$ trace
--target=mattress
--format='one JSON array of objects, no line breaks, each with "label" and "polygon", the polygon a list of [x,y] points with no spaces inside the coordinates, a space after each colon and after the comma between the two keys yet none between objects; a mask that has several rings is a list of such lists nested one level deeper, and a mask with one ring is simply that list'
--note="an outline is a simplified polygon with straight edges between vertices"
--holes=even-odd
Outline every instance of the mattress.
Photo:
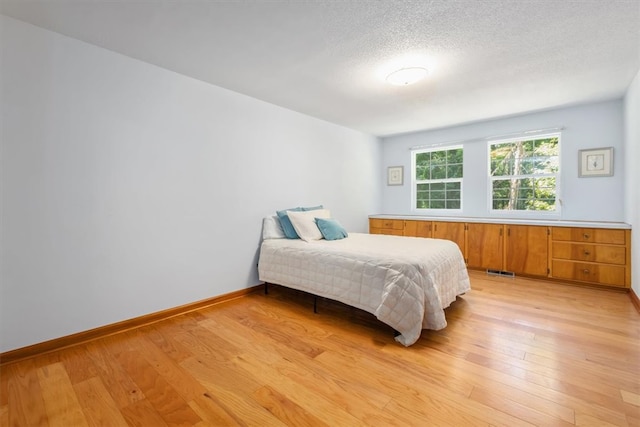
[{"label": "mattress", "polygon": [[470,290],[470,283],[464,259],[457,245],[447,240],[370,234],[350,233],[348,238],[332,241],[322,240],[310,242],[290,239],[267,239],[261,243],[258,271],[260,280],[269,283],[278,284],[342,302],[373,314],[380,320],[399,332],[396,340],[407,347],[417,341],[423,329],[438,330],[447,327],[444,310],[460,295]]}]

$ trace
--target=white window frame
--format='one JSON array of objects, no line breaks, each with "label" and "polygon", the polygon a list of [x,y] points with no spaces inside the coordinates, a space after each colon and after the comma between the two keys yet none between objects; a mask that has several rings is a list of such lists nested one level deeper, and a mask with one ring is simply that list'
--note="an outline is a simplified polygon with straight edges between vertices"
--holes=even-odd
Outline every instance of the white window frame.
[{"label": "white window frame", "polygon": [[[425,213],[432,213],[436,212],[439,214],[460,214],[463,209],[464,164],[464,149],[463,145],[453,145],[449,146],[442,146],[426,148],[416,149],[411,150],[411,208],[412,212]],[[435,180],[416,180],[416,156],[421,153],[454,150],[459,149],[463,150],[463,174],[462,178]],[[432,183],[434,182],[440,182],[444,183],[451,182],[460,182],[460,208],[456,209],[420,208],[416,208],[417,200],[417,184]]]},{"label": "white window frame", "polygon": [[[562,148],[561,139],[561,132],[554,132],[552,133],[537,134],[531,135],[523,134],[522,136],[503,139],[494,139],[487,142],[487,205],[489,213],[496,216],[511,216],[543,219],[541,218],[560,217],[561,213],[562,200],[560,191],[561,187],[561,152]],[[551,211],[535,210],[505,210],[493,208],[493,182],[497,180],[503,180],[504,176],[496,177],[491,176],[491,145],[510,143],[518,141],[526,141],[558,137],[558,172],[553,174],[517,175],[509,176],[516,179],[529,178],[554,177],[556,182],[555,191],[556,201],[555,206],[555,210]]]}]

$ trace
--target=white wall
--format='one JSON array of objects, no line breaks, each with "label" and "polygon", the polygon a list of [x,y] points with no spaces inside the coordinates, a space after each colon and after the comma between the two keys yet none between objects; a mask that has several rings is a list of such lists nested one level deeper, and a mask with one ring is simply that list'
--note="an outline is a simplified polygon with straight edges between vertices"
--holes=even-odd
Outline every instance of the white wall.
[{"label": "white wall", "polygon": [[1,223],[2,241],[0,304],[0,351],[5,351],[237,290],[258,284],[256,265],[262,218],[288,206],[324,204],[351,231],[366,231],[368,214],[380,210],[381,144],[376,138],[281,108],[143,63],[0,15],[2,67]]},{"label": "white wall", "polygon": [[[412,215],[410,181],[411,147],[460,141],[469,141],[464,143],[463,211],[453,215],[471,217],[510,217],[504,214],[490,214],[487,193],[487,142],[476,139],[492,136],[532,130],[563,127],[561,143],[561,198],[563,203],[560,216],[553,219],[603,221],[624,221],[624,183],[625,175],[623,123],[623,100],[614,100],[529,114],[435,130],[388,137],[383,139],[383,167],[403,165],[405,169],[405,186],[383,186],[383,200],[381,213]],[[578,149],[605,147],[614,146],[614,177],[578,178]],[[471,177],[482,177],[482,179],[468,179]],[[445,215],[439,211],[436,216]]]},{"label": "white wall", "polygon": [[640,169],[638,165],[640,158],[640,70],[629,88],[624,99],[625,113],[625,163],[626,167],[625,184],[625,200],[626,204],[625,215],[625,221],[631,224],[634,229],[632,233],[632,287],[636,295],[640,296],[640,183]]}]

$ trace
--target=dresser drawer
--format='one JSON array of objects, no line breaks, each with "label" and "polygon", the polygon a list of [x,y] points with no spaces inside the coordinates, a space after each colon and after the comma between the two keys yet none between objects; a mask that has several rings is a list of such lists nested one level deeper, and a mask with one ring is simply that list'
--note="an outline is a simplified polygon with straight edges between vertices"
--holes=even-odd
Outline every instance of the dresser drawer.
[{"label": "dresser drawer", "polygon": [[625,230],[619,229],[576,228],[570,227],[552,227],[552,240],[557,241],[568,241],[590,243],[596,243],[611,244],[626,245]]},{"label": "dresser drawer", "polygon": [[564,242],[554,241],[552,244],[552,258],[557,259],[583,261],[612,264],[626,265],[626,246],[609,246]]},{"label": "dresser drawer", "polygon": [[403,230],[404,226],[404,220],[382,219],[370,219],[370,228],[384,229],[393,230]]},{"label": "dresser drawer", "polygon": [[626,268],[622,266],[607,265],[588,263],[557,260],[552,260],[552,277],[562,279],[572,280],[621,287],[625,287],[625,280]]},{"label": "dresser drawer", "polygon": [[376,228],[370,228],[370,234],[379,234],[392,235],[403,236],[404,234],[403,230],[401,229],[396,229]]}]

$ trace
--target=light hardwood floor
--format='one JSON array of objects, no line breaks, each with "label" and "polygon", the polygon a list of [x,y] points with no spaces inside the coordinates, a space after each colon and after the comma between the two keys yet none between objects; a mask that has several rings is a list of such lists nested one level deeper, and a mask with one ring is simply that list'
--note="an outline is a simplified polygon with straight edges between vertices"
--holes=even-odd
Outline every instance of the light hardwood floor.
[{"label": "light hardwood floor", "polygon": [[313,314],[313,296],[274,286],[268,295],[257,293],[148,326],[2,367],[0,371],[0,426],[168,425],[325,426],[440,426],[510,426],[531,425],[640,426],[640,319],[627,294],[518,278],[512,279],[471,272],[473,289],[447,309],[448,327],[440,331],[424,331],[418,342],[407,349],[393,341],[393,331],[368,314],[332,301],[318,300],[318,314]]}]

